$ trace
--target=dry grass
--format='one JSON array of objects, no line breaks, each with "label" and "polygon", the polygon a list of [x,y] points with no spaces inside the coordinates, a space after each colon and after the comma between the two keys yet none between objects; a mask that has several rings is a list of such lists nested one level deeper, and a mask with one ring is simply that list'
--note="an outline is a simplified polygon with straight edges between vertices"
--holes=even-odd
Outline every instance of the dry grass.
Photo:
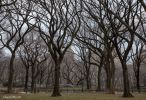
[{"label": "dry grass", "polygon": [[146,100],[146,93],[137,94],[135,93],[133,98],[122,98],[121,95],[106,94],[102,93],[67,93],[69,94],[65,93],[61,95],[63,96],[59,97],[53,97],[49,96],[52,94],[42,93],[38,93],[36,94],[8,94],[10,95],[6,94],[0,94],[0,100]]}]

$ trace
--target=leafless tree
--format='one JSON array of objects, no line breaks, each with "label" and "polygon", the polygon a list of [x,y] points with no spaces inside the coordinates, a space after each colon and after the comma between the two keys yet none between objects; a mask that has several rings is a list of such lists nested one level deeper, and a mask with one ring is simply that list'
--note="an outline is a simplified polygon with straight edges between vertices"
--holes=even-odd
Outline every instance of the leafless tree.
[{"label": "leafless tree", "polygon": [[[110,33],[110,26],[107,26],[108,23],[107,22],[106,16],[102,13],[106,11],[102,10],[103,9],[102,5],[98,3],[99,2],[93,0],[91,1],[86,0],[84,1],[83,2],[84,14],[81,16],[85,16],[83,18],[83,24],[84,22],[83,28],[85,25],[85,27],[79,36],[77,37],[80,42],[84,42],[82,43],[86,45],[86,46],[92,50],[92,52],[96,54],[99,58],[102,63],[100,63],[100,62],[97,64],[99,67],[99,74],[101,69],[101,66],[105,65],[104,66],[105,70],[106,70],[107,78],[106,87],[108,92],[114,93],[114,84],[113,86],[114,80],[114,75],[115,67],[113,58],[113,51],[114,47],[112,43],[108,37],[112,34],[108,34]],[[103,60],[103,59],[105,60],[103,65]],[[85,32],[87,33],[84,33]],[[102,64],[102,65],[99,64]]]},{"label": "leafless tree", "polygon": [[[16,52],[20,45],[22,45],[24,41],[24,38],[28,32],[34,28],[34,25],[33,25],[28,22],[32,19],[29,19],[30,11],[32,8],[31,4],[28,2],[26,2],[20,1],[10,6],[6,6],[5,9],[7,9],[7,13],[6,11],[7,17],[6,16],[5,20],[2,21],[0,25],[0,29],[2,30],[1,35],[1,42],[5,48],[6,47],[11,53],[11,57],[9,67],[9,73],[8,73],[9,75],[8,84],[9,82],[8,87],[8,91],[9,93],[12,92],[13,81],[14,69],[13,63],[14,63],[15,56]],[[24,6],[19,6],[22,5]]]},{"label": "leafless tree", "polygon": [[[124,90],[124,92],[123,96],[126,97],[132,97],[131,92],[130,94],[130,89],[128,75],[128,71],[127,64],[128,56],[130,52],[130,51],[132,48],[133,43],[135,34],[130,30],[126,28],[128,27],[123,27],[123,25],[119,22],[118,21],[114,16],[113,17],[111,13],[107,14],[112,28],[113,39],[113,43],[115,47],[116,51],[122,65],[123,73]],[[132,5],[132,1],[127,1],[127,3],[126,3],[128,7],[125,11],[125,15],[124,13],[123,16],[124,20],[125,18],[125,23],[129,25],[130,26],[131,24],[131,29],[136,31],[137,29],[138,24],[139,26],[139,20],[136,25],[135,22],[137,15],[136,16],[137,11],[139,8],[139,6],[137,5]],[[116,15],[121,16],[119,13],[119,8],[122,9],[119,7],[116,8],[118,9],[114,9],[118,14]],[[136,12],[132,13],[131,9],[133,7],[135,7],[136,10],[137,8]],[[110,4],[107,9],[112,9],[112,3],[110,7]],[[126,13],[127,10],[128,13]]]},{"label": "leafless tree", "polygon": [[29,35],[26,35],[28,36],[24,38],[25,40],[23,44],[21,45],[18,53],[24,65],[26,70],[25,79],[25,91],[29,90],[28,89],[28,85],[29,73],[30,67],[31,69],[31,90],[32,92],[36,92],[35,89],[36,91],[35,83],[36,85],[36,80],[40,74],[41,80],[39,81],[42,81],[44,72],[46,69],[47,68],[43,67],[43,63],[47,60],[46,53],[47,55],[47,50],[45,45],[43,43],[41,38],[40,38],[38,33],[34,31],[30,31]]},{"label": "leafless tree", "polygon": [[135,75],[136,81],[136,86],[139,93],[140,91],[140,69],[141,65],[143,62],[146,56],[143,54],[145,53],[144,48],[144,44],[141,40],[137,39],[135,39],[134,44],[135,47],[132,49],[131,54],[131,58],[133,63],[133,67]]},{"label": "leafless tree", "polygon": [[64,0],[60,1],[54,0],[41,0],[36,3],[41,7],[41,11],[37,12],[38,16],[40,22],[38,25],[41,38],[43,39],[47,46],[52,58],[53,59],[55,64],[54,79],[54,87],[52,96],[60,96],[59,84],[60,74],[60,66],[67,50],[70,46],[80,27],[80,19],[79,14],[81,11],[80,7],[78,6],[78,2],[77,0],[73,1],[69,0]]},{"label": "leafless tree", "polygon": [[[128,72],[126,62],[127,64],[128,55],[132,47],[133,42],[134,38],[134,35],[142,39],[142,38],[136,31],[140,23],[140,20],[136,22],[137,17],[139,20],[140,16],[139,14],[138,16],[138,12],[141,12],[141,8],[137,2],[130,1],[128,0],[125,2],[121,0],[121,1],[114,0],[112,1],[104,0],[103,2],[102,0],[96,1],[93,0],[92,2],[87,1],[85,2],[86,8],[90,15],[95,19],[96,19],[96,22],[98,22],[98,27],[99,25],[101,29],[104,34],[105,38],[105,39],[102,40],[108,40],[106,43],[106,44],[111,42],[114,46],[118,56],[121,62],[123,70],[124,89],[124,93],[123,96],[126,97],[132,96],[130,93],[129,89]],[[92,5],[94,9],[95,8],[97,7],[98,8],[94,10],[94,13],[91,9],[90,5]],[[94,16],[96,11],[99,15]],[[129,46],[125,46],[126,43]],[[105,45],[106,49],[108,46]],[[107,50],[109,51],[109,47]],[[116,8],[115,6],[116,4]],[[122,11],[122,15],[121,13]],[[108,56],[107,58],[109,58]],[[95,5],[96,4],[98,5]],[[121,5],[122,4],[124,5]]]},{"label": "leafless tree", "polygon": [[91,62],[90,64],[91,60],[91,51],[86,47],[80,43],[76,43],[77,48],[78,46],[79,51],[77,55],[79,56],[77,57],[81,57],[80,58],[83,63],[83,68],[84,66],[83,70],[84,68],[84,75],[86,83],[86,87],[87,89],[91,89]]},{"label": "leafless tree", "polygon": [[63,60],[63,63],[61,71],[62,73],[62,77],[65,81],[66,79],[66,84],[70,84],[74,85],[74,77],[75,79],[74,75],[75,77],[74,72],[75,68],[74,59],[74,55],[72,51],[70,50],[72,49],[68,49],[68,50]]}]

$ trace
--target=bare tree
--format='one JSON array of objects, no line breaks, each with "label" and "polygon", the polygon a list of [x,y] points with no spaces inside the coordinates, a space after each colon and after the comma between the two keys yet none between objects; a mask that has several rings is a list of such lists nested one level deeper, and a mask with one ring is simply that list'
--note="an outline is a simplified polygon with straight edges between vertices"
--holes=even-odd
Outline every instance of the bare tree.
[{"label": "bare tree", "polygon": [[[134,38],[134,35],[142,39],[140,35],[136,33],[137,28],[139,25],[140,21],[139,20],[136,24],[135,21],[137,20],[135,19],[140,17],[137,13],[140,8],[136,2],[132,3],[134,2],[127,0],[126,3],[122,1],[113,0],[113,2],[106,0],[102,1],[100,0],[97,2],[98,1],[87,2],[86,5],[88,9],[89,7],[89,13],[96,21],[101,28],[103,33],[104,33],[105,37],[106,38],[102,40],[107,40],[112,42],[116,50],[118,56],[121,62],[123,70],[124,89],[124,93],[123,96],[126,97],[131,97],[129,83],[128,76],[128,72],[126,62],[127,64],[128,55],[132,47],[133,42]],[[96,12],[98,12],[101,17],[95,16],[95,12],[91,13],[92,12],[91,8],[87,4],[93,5],[95,9],[95,7],[97,7]],[[118,6],[116,7],[115,8],[115,3]],[[126,43],[129,46],[125,46]],[[121,5],[122,2],[124,6]],[[100,6],[98,8],[97,4],[98,5]],[[122,12],[123,12],[123,14],[119,13]],[[127,27],[124,27],[125,25]],[[121,48],[122,46],[123,48],[123,49]],[[97,5],[95,5],[96,3]],[[134,12],[133,10],[134,8]],[[102,18],[102,22],[101,20]],[[107,41],[106,43],[108,43]],[[106,45],[105,47],[107,47]],[[104,12],[101,12],[102,11]],[[124,23],[124,26],[123,25]],[[109,31],[106,31],[107,30]]]},{"label": "bare tree", "polygon": [[[113,19],[112,15],[109,14],[108,17],[109,20],[112,28],[113,38],[114,36],[113,42],[118,56],[122,65],[123,73],[124,88],[124,92],[123,96],[126,97],[132,97],[131,92],[130,94],[130,89],[128,75],[128,71],[127,64],[128,56],[133,44],[134,38],[135,35],[129,30],[127,32],[126,30],[123,26],[122,28],[120,23],[116,24],[118,23],[114,23],[117,22],[116,19]],[[132,25],[133,30],[136,30],[137,28],[138,23],[137,25],[134,24],[136,15],[132,15],[130,11],[131,11],[131,7],[133,6],[132,3],[129,1],[127,4],[129,8],[128,7],[129,11],[128,9],[129,13],[124,16],[125,20],[126,23],[129,24],[134,23]],[[134,6],[137,10],[138,8],[138,6]],[[125,30],[125,31],[121,31],[121,29],[124,30]],[[117,10],[119,9],[118,7]],[[136,11],[135,13],[137,13]],[[130,20],[132,21],[129,21]]]},{"label": "bare tree", "polygon": [[[114,81],[114,77],[115,67],[114,62],[113,51],[114,47],[112,42],[110,41],[108,37],[111,35],[110,32],[110,26],[107,26],[108,23],[107,22],[106,15],[104,15],[105,10],[104,12],[102,5],[95,1],[94,0],[90,1],[86,0],[88,1],[83,1],[84,7],[84,14],[81,16],[85,16],[83,18],[83,22],[85,27],[79,36],[77,37],[79,41],[83,42],[88,48],[90,48],[93,53],[97,54],[101,62],[98,62],[99,70],[99,74],[101,69],[100,65],[101,66],[105,65],[104,66],[104,67],[106,71],[107,79],[106,86],[106,90],[111,93],[114,93],[114,84],[113,86]],[[102,65],[103,61],[104,58],[104,64]]]},{"label": "bare tree", "polygon": [[61,70],[62,74],[62,78],[66,80],[66,84],[72,84],[73,86],[74,82],[74,77],[75,79],[74,74],[75,67],[74,60],[74,55],[72,51],[71,50],[73,49],[68,49],[67,53],[66,53],[64,58],[63,61],[62,69]]},{"label": "bare tree", "polygon": [[[53,60],[54,60],[55,65],[54,78],[54,87],[52,96],[60,96],[59,84],[60,74],[60,66],[67,50],[70,46],[80,27],[80,19],[79,14],[81,11],[80,7],[78,6],[78,2],[75,0],[76,1],[66,0],[61,1],[53,0],[55,1],[49,0],[41,0],[36,3],[40,6],[41,10],[40,12],[37,12],[38,16],[40,23],[38,24],[39,28],[40,35],[46,44]],[[44,29],[45,27],[45,31]]]},{"label": "bare tree", "polygon": [[47,69],[43,67],[43,64],[47,59],[46,55],[47,51],[47,50],[44,44],[43,43],[41,38],[40,38],[38,33],[34,31],[31,31],[29,35],[28,34],[26,38],[25,36],[25,40],[24,42],[21,46],[19,50],[19,55],[24,65],[26,70],[25,79],[25,89],[24,89],[27,93],[28,87],[29,71],[31,67],[31,90],[32,92],[36,92],[36,86],[35,88],[36,80],[40,74],[40,76],[43,80],[43,75],[45,70]]},{"label": "bare tree", "polygon": [[24,38],[28,32],[34,28],[35,27],[31,24],[29,24],[30,19],[28,19],[30,14],[30,11],[32,8],[31,4],[28,2],[24,2],[20,1],[16,3],[18,4],[25,5],[23,6],[19,6],[15,4],[12,5],[7,7],[6,8],[8,12],[7,13],[7,17],[1,22],[0,27],[2,31],[1,38],[1,42],[4,46],[5,47],[11,52],[11,57],[9,67],[9,75],[8,84],[9,82],[8,87],[8,93],[12,92],[13,81],[14,69],[13,63],[14,63],[15,56],[16,52],[20,45],[22,45],[24,41]]},{"label": "bare tree", "polygon": [[77,48],[78,46],[79,51],[77,55],[78,55],[83,63],[83,68],[84,66],[83,70],[84,68],[84,75],[86,83],[86,87],[87,89],[91,89],[91,77],[90,79],[91,75],[91,62],[90,64],[91,60],[91,50],[86,47],[80,43],[76,43]]},{"label": "bare tree", "polygon": [[[118,8],[124,9],[122,10],[126,12],[123,12],[126,14],[124,15],[122,17],[122,13],[121,15],[118,13],[116,13],[115,9],[109,9],[113,7],[107,5],[108,2],[110,5],[113,3],[109,2],[108,1],[108,0],[103,1],[99,0],[99,2],[105,9],[106,7],[107,12],[109,12],[109,14],[113,15],[117,20],[118,18],[118,22],[119,21],[126,27],[127,27],[128,30],[132,32],[140,39],[144,42],[146,43],[146,39],[145,38],[146,35],[145,30],[145,26],[144,28],[145,24],[145,18],[143,10],[140,4],[138,4],[140,3],[136,1],[132,1],[126,0],[126,2],[121,1],[123,0],[117,2],[117,0],[114,0],[115,4],[118,4],[116,5],[120,7]],[[129,12],[132,12],[134,15],[136,20],[139,21],[139,25],[137,25],[137,27],[140,26],[142,26],[143,31],[144,32],[140,33],[134,30],[133,29],[130,25],[126,23],[125,19],[122,18],[126,16],[125,15],[127,15],[128,11],[127,13],[128,10],[126,9],[129,9],[129,6],[125,6],[128,4],[131,4],[131,7],[135,7],[133,6],[137,7],[137,6],[139,7],[138,10],[133,8],[130,8]],[[119,3],[125,4],[123,6]],[[142,0],[137,0],[140,1],[144,1]]]},{"label": "bare tree", "polygon": [[145,50],[144,52],[144,44],[141,40],[137,39],[135,39],[134,42],[135,46],[134,44],[135,47],[132,49],[131,54],[131,58],[133,63],[133,67],[135,75],[136,81],[136,86],[139,93],[140,91],[140,71],[141,65],[144,60],[146,56],[144,54]]}]

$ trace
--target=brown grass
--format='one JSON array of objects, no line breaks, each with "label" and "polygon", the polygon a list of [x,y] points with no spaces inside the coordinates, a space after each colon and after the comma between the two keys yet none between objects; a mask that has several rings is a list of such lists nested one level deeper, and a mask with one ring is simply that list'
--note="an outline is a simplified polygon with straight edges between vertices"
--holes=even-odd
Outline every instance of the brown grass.
[{"label": "brown grass", "polygon": [[144,93],[138,94],[134,93],[134,97],[132,98],[124,98],[120,96],[122,95],[118,94],[116,95],[112,94],[98,93],[63,93],[61,97],[53,97],[49,96],[52,94],[48,93],[38,93],[36,94],[0,94],[0,100],[146,100],[146,93]]}]

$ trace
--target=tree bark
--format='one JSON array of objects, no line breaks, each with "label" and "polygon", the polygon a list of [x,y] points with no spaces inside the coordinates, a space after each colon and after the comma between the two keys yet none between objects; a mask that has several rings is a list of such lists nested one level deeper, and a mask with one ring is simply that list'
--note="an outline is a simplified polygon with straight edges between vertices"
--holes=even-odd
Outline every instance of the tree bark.
[{"label": "tree bark", "polygon": [[128,71],[127,67],[126,62],[123,61],[122,65],[123,71],[123,76],[124,88],[123,97],[132,97],[134,96],[130,93],[130,89],[128,75]]},{"label": "tree bark", "polygon": [[111,64],[111,93],[114,94],[115,92],[115,87],[114,89],[115,83],[115,64],[113,56],[111,54],[110,58]]},{"label": "tree bark", "polygon": [[101,91],[101,82],[100,84],[101,80],[100,77],[101,79],[101,67],[99,67],[98,72],[98,86],[96,91]]},{"label": "tree bark", "polygon": [[106,77],[107,77],[106,82],[106,91],[111,94],[114,94],[114,78],[115,68],[114,59],[112,55],[112,50],[108,49],[110,50],[105,51],[107,52],[107,54],[105,58],[105,63]]},{"label": "tree bark", "polygon": [[89,71],[88,69],[86,77],[86,82],[87,90],[91,89],[90,79],[89,74],[90,76]]},{"label": "tree bark", "polygon": [[140,75],[139,71],[140,73],[140,68],[138,66],[136,74],[136,84],[138,92],[140,93],[141,89],[140,91]]},{"label": "tree bark", "polygon": [[24,91],[27,92],[28,90],[28,82],[29,74],[28,76],[29,72],[29,67],[26,67],[26,71],[25,80],[25,84]]},{"label": "tree bark", "polygon": [[106,73],[107,78],[106,81],[106,91],[109,93],[111,93],[111,88],[112,90],[111,86],[112,80],[111,79],[111,75],[109,71],[109,69]]},{"label": "tree bark", "polygon": [[114,66],[111,66],[110,58],[109,54],[105,59],[105,64],[106,78],[106,91],[109,93],[113,93],[112,87],[113,83],[112,85],[112,80],[113,76],[112,75],[113,72],[112,67]]},{"label": "tree bark", "polygon": [[107,64],[106,65],[107,69],[106,67],[106,78],[107,76],[106,83],[106,90],[108,93],[112,93],[113,95],[114,91],[114,75],[115,69],[113,65],[111,64],[113,62],[111,62]]},{"label": "tree bark", "polygon": [[14,63],[15,57],[15,53],[12,53],[12,55],[10,61],[9,68],[9,72],[8,85],[7,91],[8,93],[12,93],[13,84],[14,72]]},{"label": "tree bark", "polygon": [[60,91],[59,83],[60,77],[60,68],[61,62],[59,61],[57,62],[55,62],[55,67],[54,80],[54,87],[52,95],[53,97],[60,96],[61,96]]}]

